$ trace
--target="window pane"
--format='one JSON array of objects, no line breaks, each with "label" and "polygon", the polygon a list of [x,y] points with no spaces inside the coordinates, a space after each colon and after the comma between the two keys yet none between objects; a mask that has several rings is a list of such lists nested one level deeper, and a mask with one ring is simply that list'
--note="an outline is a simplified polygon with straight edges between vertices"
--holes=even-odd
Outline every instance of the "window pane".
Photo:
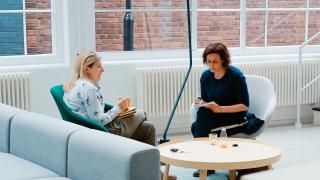
[{"label": "window pane", "polygon": [[266,0],[247,0],[247,8],[264,8],[265,6]]},{"label": "window pane", "polygon": [[132,8],[163,8],[170,9],[185,8],[187,7],[186,2],[186,0],[152,0],[154,1],[146,0],[132,0]]},{"label": "window pane", "polygon": [[51,1],[49,0],[25,0],[26,9],[51,9]]},{"label": "window pane", "polygon": [[268,3],[269,8],[302,8],[306,7],[306,0],[269,0]]},{"label": "window pane", "polygon": [[240,7],[240,0],[208,0],[198,0],[198,8],[215,9],[239,9]]},{"label": "window pane", "polygon": [[23,9],[23,5],[22,0],[1,0],[0,3],[0,10],[21,10]]},{"label": "window pane", "polygon": [[27,51],[29,55],[32,54],[51,54],[52,52],[52,42],[51,21],[51,14],[49,13],[27,13],[26,16],[27,39]]},{"label": "window pane", "polygon": [[[314,35],[320,31],[320,11],[310,11],[309,14],[309,19],[308,38],[310,38]],[[320,45],[320,38],[318,37],[314,39],[310,44],[316,45]]]},{"label": "window pane", "polygon": [[98,9],[125,9],[125,2],[127,1],[123,0],[95,0],[95,8]]},{"label": "window pane", "polygon": [[198,28],[197,26],[198,33],[198,48],[202,48],[206,47],[209,43],[220,42],[224,43],[230,47],[239,47],[240,43],[240,16],[239,12],[198,12]]},{"label": "window pane", "polygon": [[294,45],[298,45],[304,42],[305,24],[305,13],[303,12],[269,12],[268,23],[268,46],[277,46]]},{"label": "window pane", "polygon": [[23,55],[24,53],[24,37],[23,32],[23,17],[22,13],[0,13],[0,56],[13,55]]},{"label": "window pane", "polygon": [[264,46],[265,27],[265,12],[263,11],[253,11],[251,12],[247,12],[247,19],[246,24],[247,22],[246,31],[246,46],[252,47],[259,46]]},{"label": "window pane", "polygon": [[310,6],[312,8],[319,8],[320,6],[320,1],[318,0],[309,0]]},{"label": "window pane", "polygon": [[[134,50],[148,50],[171,49],[188,48],[187,20],[185,12],[133,12],[134,22],[133,42],[133,46]],[[123,12],[119,13],[96,13],[96,47],[97,51],[106,51],[123,50],[123,21],[124,13]]]}]

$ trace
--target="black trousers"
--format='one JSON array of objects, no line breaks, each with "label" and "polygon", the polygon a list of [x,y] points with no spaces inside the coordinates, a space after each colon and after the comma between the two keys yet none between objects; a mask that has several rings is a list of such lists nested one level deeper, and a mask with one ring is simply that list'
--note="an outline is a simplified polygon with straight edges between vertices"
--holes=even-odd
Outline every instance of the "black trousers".
[{"label": "black trousers", "polygon": [[[203,137],[208,137],[208,134],[211,133],[211,129],[213,129],[225,126],[242,123],[246,121],[244,117],[241,113],[213,113],[210,109],[204,108],[200,108],[197,113],[197,117],[196,121],[192,124],[191,129],[192,135],[193,133],[194,138]],[[244,126],[236,127],[231,129],[227,129],[227,133],[229,136],[235,134],[245,131],[246,125],[242,125]],[[214,132],[219,134],[221,130]]]}]

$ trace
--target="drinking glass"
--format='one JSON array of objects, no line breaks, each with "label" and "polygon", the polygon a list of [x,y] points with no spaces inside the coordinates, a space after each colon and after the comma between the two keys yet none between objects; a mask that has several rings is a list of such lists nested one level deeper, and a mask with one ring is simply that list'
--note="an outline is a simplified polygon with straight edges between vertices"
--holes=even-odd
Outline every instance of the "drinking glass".
[{"label": "drinking glass", "polygon": [[218,137],[217,133],[210,133],[209,136],[209,142],[211,145],[215,145],[216,144],[218,140]]}]

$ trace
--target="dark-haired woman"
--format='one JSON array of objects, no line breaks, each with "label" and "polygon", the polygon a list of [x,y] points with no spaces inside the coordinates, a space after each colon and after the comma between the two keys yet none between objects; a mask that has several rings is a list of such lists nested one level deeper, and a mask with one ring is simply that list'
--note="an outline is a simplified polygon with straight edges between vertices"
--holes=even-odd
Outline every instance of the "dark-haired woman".
[{"label": "dark-haired woman", "polygon": [[247,122],[245,116],[249,106],[249,98],[247,86],[245,78],[242,72],[237,68],[231,65],[230,56],[228,49],[223,43],[219,43],[208,44],[203,53],[203,63],[208,66],[208,70],[204,71],[200,78],[201,92],[201,99],[194,100],[196,104],[210,103],[204,107],[199,108],[196,121],[192,125],[191,129],[194,137],[208,137],[209,132],[219,132],[223,126],[227,129],[227,134],[230,135],[242,132],[245,128]]}]

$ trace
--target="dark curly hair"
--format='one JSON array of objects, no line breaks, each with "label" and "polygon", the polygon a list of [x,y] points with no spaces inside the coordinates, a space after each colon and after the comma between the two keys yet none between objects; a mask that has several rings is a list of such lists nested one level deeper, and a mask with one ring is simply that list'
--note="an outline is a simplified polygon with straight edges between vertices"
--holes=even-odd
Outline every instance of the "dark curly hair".
[{"label": "dark curly hair", "polygon": [[202,56],[203,60],[203,64],[207,64],[207,56],[210,54],[217,54],[219,55],[221,60],[222,60],[222,65],[224,68],[228,68],[229,67],[231,62],[230,58],[230,54],[227,47],[222,43],[210,43],[205,49]]}]

